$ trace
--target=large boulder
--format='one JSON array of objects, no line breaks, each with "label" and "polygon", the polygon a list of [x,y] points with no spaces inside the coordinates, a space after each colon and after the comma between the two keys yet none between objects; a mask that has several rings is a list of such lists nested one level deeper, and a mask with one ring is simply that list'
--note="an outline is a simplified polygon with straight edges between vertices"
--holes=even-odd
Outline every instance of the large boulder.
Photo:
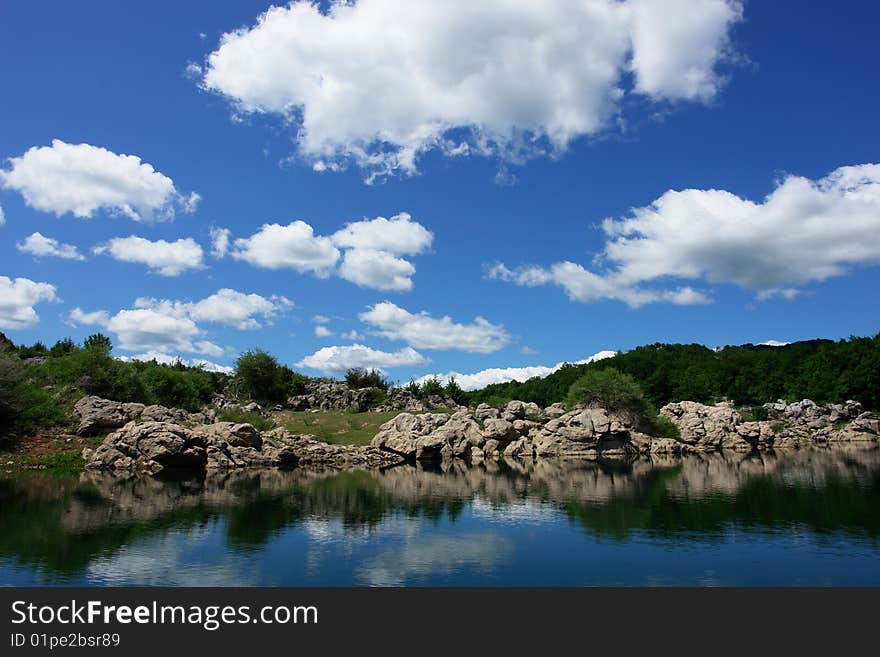
[{"label": "large boulder", "polygon": [[140,418],[145,408],[144,404],[124,403],[105,399],[95,396],[86,396],[77,401],[74,406],[74,413],[79,417],[80,422],[76,432],[80,435],[92,435],[105,432],[119,428],[131,421]]},{"label": "large boulder", "polygon": [[715,451],[723,448],[727,444],[728,448],[734,445],[738,448],[746,438],[737,433],[737,427],[742,421],[740,414],[728,404],[709,406],[695,402],[684,401],[668,404],[661,409],[660,414],[674,423],[680,429],[681,441],[700,451]]},{"label": "large boulder", "polygon": [[470,454],[472,447],[481,447],[486,440],[477,422],[467,412],[458,412],[450,415],[435,413],[418,414],[402,413],[381,426],[379,432],[370,443],[372,447],[392,452],[410,460],[429,461],[453,457],[461,457]]},{"label": "large boulder", "polygon": [[139,403],[124,403],[93,396],[87,396],[78,400],[74,406],[74,413],[81,419],[76,432],[80,435],[94,435],[118,429],[132,421],[155,422],[166,422],[190,425],[213,421],[215,414],[214,409],[206,409],[200,412],[192,413],[182,409],[165,407],[160,405],[146,405]]},{"label": "large boulder", "polygon": [[621,419],[600,408],[578,408],[549,421],[533,433],[534,453],[540,457],[584,458],[589,459],[619,457],[636,450],[630,444],[631,428]]}]

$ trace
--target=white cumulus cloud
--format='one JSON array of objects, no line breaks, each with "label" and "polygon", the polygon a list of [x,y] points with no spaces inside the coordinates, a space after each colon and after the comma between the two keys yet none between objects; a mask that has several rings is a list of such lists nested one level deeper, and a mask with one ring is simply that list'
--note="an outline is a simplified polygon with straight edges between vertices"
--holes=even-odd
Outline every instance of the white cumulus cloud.
[{"label": "white cumulus cloud", "polygon": [[351,368],[375,369],[382,370],[405,366],[417,366],[426,364],[429,360],[413,349],[408,347],[395,352],[386,352],[358,344],[347,346],[337,346],[325,347],[306,357],[297,363],[298,367],[315,369],[327,374],[340,374]]},{"label": "white cumulus cloud", "polygon": [[593,272],[576,263],[562,262],[546,267],[532,265],[511,269],[500,263],[489,269],[489,276],[527,286],[554,284],[563,287],[571,299],[586,302],[602,299],[619,299],[634,307],[650,302],[707,303],[707,294],[688,286],[669,288],[667,282],[673,280],[735,285],[755,292],[759,299],[777,297],[792,299],[800,293],[799,286],[847,274],[854,266],[880,264],[880,165],[874,164],[841,167],[819,181],[792,175],[783,178],[772,192],[759,203],[720,189],[668,191],[648,206],[633,209],[628,216],[603,222],[606,244],[598,260],[607,267]]},{"label": "white cumulus cloud", "polygon": [[[429,379],[435,378],[445,385],[452,377],[462,389],[467,391],[481,389],[489,385],[514,381],[522,382],[534,377],[545,377],[561,368],[566,362],[560,362],[553,366],[534,366],[499,368],[491,368],[468,374],[453,371],[442,374],[431,374],[420,377],[416,382],[420,384]],[[574,362],[573,364],[584,364],[601,360],[615,356],[616,351],[601,351],[586,359]]]},{"label": "white cumulus cloud", "polygon": [[276,113],[296,126],[298,152],[318,170],[341,170],[349,160],[368,171],[368,179],[394,172],[415,173],[419,156],[435,147],[448,155],[495,154],[510,162],[545,152],[561,152],[576,138],[599,132],[613,121],[627,96],[643,96],[655,101],[705,101],[714,97],[724,81],[717,68],[729,46],[730,30],[743,16],[740,0],[543,0],[539,3],[519,0],[422,0],[413,3],[394,0],[362,0],[355,2],[314,3],[298,1],[282,7],[271,7],[251,26],[226,33],[203,67],[202,87],[226,96],[240,113]]},{"label": "white cumulus cloud", "polygon": [[117,346],[126,351],[148,352],[152,351],[167,352],[222,354],[222,349],[209,342],[197,340],[204,332],[189,318],[170,315],[153,309],[145,308],[122,310],[111,316],[101,311],[87,313],[76,307],[70,314],[70,319],[73,323],[96,325],[115,334],[118,340]]},{"label": "white cumulus cloud", "polygon": [[17,243],[16,247],[20,252],[29,253],[37,257],[54,257],[82,261],[86,259],[78,250],[76,246],[59,242],[57,239],[43,236],[40,232],[35,232],[27,237],[23,242]]},{"label": "white cumulus cloud", "polygon": [[316,337],[323,338],[331,336],[335,334],[329,329],[325,326],[321,325],[314,326],[314,334]]},{"label": "white cumulus cloud", "polygon": [[25,278],[18,278],[12,279],[5,276],[0,276],[0,328],[14,330],[25,329],[36,325],[40,321],[34,307],[37,303],[57,301],[56,287],[48,283],[38,282]]},{"label": "white cumulus cloud", "polygon": [[191,238],[183,238],[171,242],[163,240],[152,241],[133,235],[125,238],[113,238],[105,244],[93,248],[94,254],[107,254],[119,261],[142,264],[162,276],[173,277],[190,270],[203,268],[203,251],[201,246]]},{"label": "white cumulus cloud", "polygon": [[285,226],[274,224],[264,224],[257,233],[248,238],[236,239],[231,254],[233,258],[245,261],[255,266],[270,269],[292,269],[299,272],[311,272],[319,276],[327,276],[334,268],[339,258],[339,251],[328,237],[315,235],[312,226],[302,221],[295,221]]},{"label": "white cumulus cloud", "polygon": [[323,278],[334,274],[359,286],[384,291],[407,291],[412,289],[415,266],[400,255],[416,255],[430,248],[434,235],[418,222],[414,222],[408,213],[403,212],[388,219],[382,217],[350,223],[329,237],[315,234],[313,227],[307,223],[297,220],[285,226],[277,224],[265,224],[252,236],[235,240],[229,251],[230,233],[225,229],[212,230],[213,254],[218,258],[229,252],[233,258],[245,261],[254,266],[270,269],[291,269],[301,272],[309,272]]},{"label": "white cumulus cloud", "polygon": [[373,305],[368,311],[359,315],[360,320],[376,328],[379,335],[394,340],[402,340],[412,347],[439,350],[457,350],[480,353],[490,353],[501,349],[509,343],[510,337],[503,326],[494,324],[482,317],[477,316],[471,324],[456,323],[448,316],[437,318],[431,317],[427,312],[411,313],[388,301]]},{"label": "white cumulus cloud", "polygon": [[263,326],[257,318],[261,318],[265,321],[271,321],[276,315],[293,306],[293,302],[283,296],[275,295],[267,298],[255,293],[247,294],[228,288],[224,288],[198,302],[186,302],[174,300],[147,298],[138,298],[133,305],[137,308],[149,308],[172,316],[189,318],[197,322],[210,322],[228,325],[240,330],[255,329]]},{"label": "white cumulus cloud", "polygon": [[0,170],[0,186],[20,192],[29,207],[60,216],[70,213],[79,218],[91,217],[99,210],[122,214],[137,221],[157,221],[173,219],[176,209],[193,212],[200,198],[196,193],[185,195],[179,192],[171,179],[134,155],[117,154],[107,149],[87,144],[71,144],[55,139],[51,146],[33,147],[20,156],[10,158],[10,169]]},{"label": "white cumulus cloud", "polygon": [[362,287],[385,291],[407,291],[412,289],[413,285],[411,277],[415,274],[415,267],[408,261],[386,252],[360,248],[346,250],[342,263],[339,268],[340,277]]},{"label": "white cumulus cloud", "polygon": [[211,255],[216,258],[223,258],[228,253],[231,235],[231,231],[226,228],[219,228],[215,227],[210,229],[211,247]]},{"label": "white cumulus cloud", "polygon": [[343,248],[366,249],[374,251],[381,251],[397,255],[416,255],[430,248],[434,235],[418,222],[412,221],[411,214],[403,212],[388,219],[382,217],[350,223],[331,237],[335,245]]}]

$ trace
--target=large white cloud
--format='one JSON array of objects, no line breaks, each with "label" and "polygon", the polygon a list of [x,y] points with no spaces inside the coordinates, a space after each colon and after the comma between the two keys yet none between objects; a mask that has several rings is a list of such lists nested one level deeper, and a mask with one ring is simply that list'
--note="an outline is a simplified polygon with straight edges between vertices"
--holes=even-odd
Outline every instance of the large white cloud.
[{"label": "large white cloud", "polygon": [[315,236],[312,226],[302,221],[295,221],[285,226],[274,224],[264,224],[258,232],[248,238],[235,239],[232,257],[262,268],[273,269],[291,269],[301,272],[312,272],[319,276],[326,276],[335,266],[339,258],[339,250],[334,247],[330,238],[323,236]]},{"label": "large white cloud", "polygon": [[668,191],[648,206],[633,209],[627,217],[606,220],[602,225],[607,241],[600,257],[608,267],[595,273],[573,262],[557,263],[547,268],[531,265],[512,270],[500,263],[489,270],[489,276],[529,286],[560,284],[572,299],[588,302],[604,298],[620,299],[633,306],[655,301],[679,303],[705,303],[707,294],[689,287],[669,288],[668,280],[695,281],[711,284],[733,284],[755,292],[759,298],[794,298],[802,285],[846,274],[853,266],[880,264],[880,165],[874,164],[842,167],[816,181],[797,176],[786,176],[762,202],[755,202],[720,189]]},{"label": "large white cloud", "polygon": [[276,315],[293,306],[293,302],[283,296],[275,295],[267,298],[255,293],[247,294],[228,288],[224,288],[203,299],[193,303],[174,300],[147,298],[138,298],[133,305],[137,308],[149,308],[171,316],[189,318],[196,322],[208,322],[228,325],[240,330],[255,329],[262,326],[258,318],[270,322]]},{"label": "large white cloud", "polygon": [[418,222],[412,221],[411,214],[403,212],[390,218],[378,217],[374,219],[350,223],[332,235],[333,243],[342,248],[366,249],[374,251],[382,251],[396,255],[416,255],[430,248],[434,235]]},{"label": "large white cloud", "polygon": [[412,347],[439,350],[457,350],[480,353],[489,353],[499,350],[509,343],[510,337],[502,325],[493,324],[478,315],[471,324],[456,323],[448,316],[433,319],[427,312],[411,313],[388,301],[376,304],[367,311],[359,315],[360,320],[377,328],[379,335],[394,340],[402,340]]},{"label": "large white cloud", "polygon": [[0,186],[20,192],[28,206],[38,210],[53,213],[59,217],[69,212],[80,218],[91,217],[99,210],[123,214],[137,221],[155,221],[172,219],[177,208],[189,213],[194,210],[199,200],[198,194],[183,195],[176,189],[172,180],[135,155],[117,154],[106,149],[88,144],[71,144],[54,139],[51,146],[33,147],[18,157],[10,158],[10,169],[0,171]]},{"label": "large white cloud", "polygon": [[[359,286],[386,291],[407,291],[413,288],[412,278],[416,270],[414,264],[399,256],[419,254],[430,248],[434,235],[404,212],[387,219],[383,217],[350,223],[330,236],[316,235],[312,226],[302,221],[295,221],[285,226],[277,224],[265,224],[253,236],[234,240],[231,256],[262,268],[275,269],[287,268],[324,277],[334,274]],[[212,230],[213,255],[223,257],[229,249],[230,231],[216,228]]]},{"label": "large white cloud", "polygon": [[[454,378],[457,384],[465,391],[482,389],[489,385],[514,381],[522,382],[534,377],[545,377],[561,368],[566,362],[560,362],[553,366],[534,366],[499,368],[491,368],[468,374],[453,371],[442,374],[429,374],[421,377],[415,381],[420,384],[429,379],[437,378],[444,386],[450,379]],[[588,358],[574,362],[575,365],[588,363],[606,359],[616,355],[615,351],[603,350]]]},{"label": "large white cloud", "polygon": [[27,237],[23,242],[17,243],[16,247],[20,252],[29,253],[37,257],[54,257],[82,261],[86,259],[78,250],[76,246],[59,242],[57,239],[44,236],[40,232],[35,232]]},{"label": "large white cloud", "polygon": [[24,329],[34,326],[40,321],[34,307],[37,303],[57,300],[56,289],[53,285],[24,278],[18,278],[12,279],[5,276],[0,276],[0,328],[15,330]]},{"label": "large white cloud", "polygon": [[270,7],[253,26],[224,34],[218,48],[208,56],[201,85],[228,97],[240,112],[276,113],[297,124],[298,151],[319,170],[339,169],[350,159],[374,175],[398,170],[413,174],[420,153],[437,147],[449,155],[496,153],[511,161],[543,151],[563,151],[573,139],[601,131],[619,111],[625,95],[640,94],[655,100],[711,100],[723,81],[716,68],[727,46],[731,27],[743,16],[740,0],[553,0],[422,0],[413,3],[394,0],[362,0],[356,2],[331,2],[325,12],[318,3],[294,2],[285,7]]},{"label": "large white cloud", "polygon": [[386,291],[407,291],[412,289],[413,285],[411,277],[415,274],[415,267],[408,261],[386,252],[359,248],[347,250],[339,269],[339,276],[344,279],[363,287]]},{"label": "large white cloud", "polygon": [[76,324],[90,324],[99,326],[117,336],[119,348],[126,351],[148,352],[153,351],[159,352],[202,353],[213,356],[222,355],[223,350],[212,343],[198,339],[204,332],[189,318],[171,315],[154,309],[142,308],[122,310],[111,316],[101,311],[87,313],[76,307],[70,314],[70,320]]},{"label": "large white cloud", "polygon": [[163,240],[152,241],[134,235],[124,238],[113,238],[105,244],[94,247],[93,252],[97,254],[107,254],[117,260],[145,265],[160,275],[168,277],[177,276],[189,270],[204,268],[202,247],[191,238],[183,238],[171,242]]},{"label": "large white cloud", "polygon": [[126,351],[170,354],[195,353],[217,358],[225,355],[227,351],[214,343],[204,339],[205,331],[199,324],[203,322],[227,325],[241,330],[258,328],[294,304],[283,296],[264,297],[256,294],[247,294],[225,288],[201,300],[193,302],[163,299],[137,298],[133,308],[121,310],[113,315],[103,310],[87,312],[75,307],[68,317],[73,324],[99,326],[117,335],[119,348]]},{"label": "large white cloud", "polygon": [[360,344],[325,347],[306,357],[297,363],[298,367],[315,369],[327,374],[340,374],[351,368],[375,369],[382,370],[405,366],[417,366],[426,364],[429,360],[413,349],[408,347],[395,352],[387,352],[375,349]]}]

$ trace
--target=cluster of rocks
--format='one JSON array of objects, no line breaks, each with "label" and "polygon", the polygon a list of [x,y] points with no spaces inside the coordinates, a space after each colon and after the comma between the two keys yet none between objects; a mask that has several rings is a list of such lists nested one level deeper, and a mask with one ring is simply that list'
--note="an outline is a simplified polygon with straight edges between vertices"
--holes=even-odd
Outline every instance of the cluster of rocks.
[{"label": "cluster of rocks", "polygon": [[288,468],[304,465],[316,465],[339,468],[377,468],[400,464],[403,459],[390,453],[367,447],[334,445],[322,442],[311,436],[295,435],[282,428],[260,433],[252,425],[223,422],[186,427],[172,422],[147,421],[141,423],[131,422],[106,437],[96,449],[85,448],[82,453],[86,469],[105,470],[128,473],[158,474],[167,468],[226,470],[254,467]]},{"label": "cluster of rocks", "polygon": [[543,410],[534,403],[511,401],[501,410],[482,404],[472,413],[464,410],[449,414],[420,414],[402,413],[382,426],[371,442],[372,446],[415,461],[433,461],[457,458],[473,462],[504,457],[514,458],[566,457],[591,459],[621,457],[632,451],[630,444],[631,428],[619,419],[598,408],[577,409],[568,412],[558,403]]},{"label": "cluster of rocks", "polygon": [[86,468],[155,474],[173,466],[211,470],[262,467],[286,468],[305,465],[338,468],[382,468],[406,462],[448,462],[455,459],[475,463],[504,459],[521,461],[548,458],[615,459],[642,454],[675,456],[689,452],[748,451],[840,443],[876,443],[880,437],[880,420],[853,401],[843,405],[819,406],[808,400],[792,404],[781,402],[766,405],[768,420],[747,420],[729,403],[710,406],[688,401],[667,404],[660,412],[680,430],[680,439],[655,437],[637,431],[626,418],[596,407],[569,409],[558,403],[542,409],[535,404],[512,400],[502,410],[481,403],[473,412],[464,409],[451,413],[402,413],[382,425],[368,447],[326,444],[312,436],[295,435],[282,428],[260,433],[251,425],[217,421],[213,411],[191,413],[178,409],[116,402],[95,397],[85,397],[74,406],[81,420],[78,434],[92,434],[114,429],[97,449],[83,451]]},{"label": "cluster of rocks", "polygon": [[133,421],[173,422],[187,424],[203,424],[213,422],[217,413],[212,409],[206,409],[200,412],[192,413],[181,409],[164,407],[160,405],[147,405],[139,403],[125,403],[109,400],[94,396],[86,396],[75,403],[74,411],[80,421],[76,433],[80,435],[96,435],[117,429]]},{"label": "cluster of rocks", "polygon": [[357,412],[363,412],[375,405],[375,400],[384,396],[385,390],[371,387],[356,389],[350,388],[346,382],[330,379],[311,379],[305,383],[306,393],[289,397],[285,406],[297,411],[314,410],[324,411],[331,410],[351,410]]},{"label": "cluster of rocks", "polygon": [[821,406],[807,399],[790,405],[782,400],[776,403],[763,405],[769,419],[746,421],[738,410],[728,403],[722,403],[712,406],[686,401],[668,404],[659,413],[677,425],[681,433],[680,442],[683,450],[704,451],[728,450],[749,451],[756,449],[784,449],[847,442],[876,442],[880,437],[880,422],[874,414],[863,412],[860,403],[851,401],[844,404]]},{"label": "cluster of rocks", "polygon": [[442,409],[454,409],[458,407],[455,401],[441,395],[431,395],[426,398],[421,398],[406,388],[395,388],[388,391],[377,387],[352,388],[345,382],[332,379],[312,379],[305,383],[306,393],[288,398],[286,407],[299,411],[312,410],[316,411],[343,410],[358,412],[372,411],[377,412],[400,411],[419,412]]},{"label": "cluster of rocks", "polygon": [[409,412],[423,412],[431,410],[462,409],[452,398],[434,394],[424,397],[420,397],[406,388],[394,388],[388,394],[387,402],[370,410],[377,412],[404,411]]}]

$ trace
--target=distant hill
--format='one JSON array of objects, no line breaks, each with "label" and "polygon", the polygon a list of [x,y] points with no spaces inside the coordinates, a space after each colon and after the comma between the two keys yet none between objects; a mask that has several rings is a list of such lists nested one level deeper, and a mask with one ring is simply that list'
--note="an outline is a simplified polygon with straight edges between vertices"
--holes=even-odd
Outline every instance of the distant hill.
[{"label": "distant hill", "polygon": [[747,344],[714,350],[698,344],[654,344],[639,347],[598,362],[581,365],[565,365],[546,377],[492,385],[467,394],[473,403],[495,403],[513,398],[545,405],[564,400],[571,384],[589,369],[614,368],[631,375],[642,385],[650,401],[658,407],[673,401],[689,400],[707,403],[727,399],[741,405],[756,405],[781,398],[791,400],[808,398],[820,403],[841,402],[851,398],[859,401],[869,410],[880,409],[880,333],[872,337],[854,337],[836,342],[822,339],[815,339],[779,346]]}]

